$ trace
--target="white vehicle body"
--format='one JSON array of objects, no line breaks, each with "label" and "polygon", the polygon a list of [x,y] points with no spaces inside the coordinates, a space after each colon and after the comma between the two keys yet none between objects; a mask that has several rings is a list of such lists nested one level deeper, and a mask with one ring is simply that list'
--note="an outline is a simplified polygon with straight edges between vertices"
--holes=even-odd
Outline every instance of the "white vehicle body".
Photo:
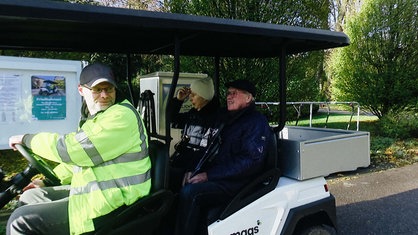
[{"label": "white vehicle body", "polygon": [[335,199],[328,190],[327,183],[324,177],[332,173],[355,170],[359,167],[365,167],[370,164],[369,151],[369,133],[365,132],[331,129],[296,127],[287,126],[280,133],[275,133],[278,140],[277,149],[277,155],[273,156],[277,159],[281,175],[275,188],[227,217],[215,221],[208,228],[208,233],[212,235],[224,234],[229,235],[258,234],[299,234],[313,228],[325,225],[331,228],[330,230],[320,230],[326,234],[333,234],[336,230],[336,216]]},{"label": "white vehicle body", "polygon": [[304,181],[299,181],[285,177],[281,177],[277,186],[274,190],[253,202],[224,220],[219,220],[211,224],[208,228],[209,235],[234,234],[281,234],[291,210],[298,207],[319,201],[326,198],[330,197],[330,193],[326,189],[326,182],[324,178],[320,177]]}]

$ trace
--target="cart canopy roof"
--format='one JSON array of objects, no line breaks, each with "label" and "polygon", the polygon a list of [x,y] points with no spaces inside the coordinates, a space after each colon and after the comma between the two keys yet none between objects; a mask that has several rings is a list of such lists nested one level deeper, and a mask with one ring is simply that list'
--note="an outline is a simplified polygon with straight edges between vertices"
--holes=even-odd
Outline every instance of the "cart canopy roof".
[{"label": "cart canopy roof", "polygon": [[0,0],[0,48],[8,49],[66,51],[153,54],[174,54],[176,37],[181,44],[180,49],[180,55],[261,58],[278,56],[284,47],[287,54],[345,46],[349,44],[349,39],[344,33],[315,29],[272,24],[226,19],[178,14],[105,7],[39,0]]}]

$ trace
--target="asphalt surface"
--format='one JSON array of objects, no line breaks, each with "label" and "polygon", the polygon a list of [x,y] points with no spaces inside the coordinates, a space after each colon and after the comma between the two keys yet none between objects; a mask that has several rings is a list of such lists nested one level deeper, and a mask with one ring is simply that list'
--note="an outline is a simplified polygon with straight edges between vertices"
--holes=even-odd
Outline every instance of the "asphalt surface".
[{"label": "asphalt surface", "polygon": [[366,173],[348,176],[332,177],[327,179],[330,191],[336,197],[337,212],[338,234],[343,235],[361,235],[365,234],[369,235],[412,234],[418,234],[418,164],[415,164],[407,166],[388,170],[380,172]]}]

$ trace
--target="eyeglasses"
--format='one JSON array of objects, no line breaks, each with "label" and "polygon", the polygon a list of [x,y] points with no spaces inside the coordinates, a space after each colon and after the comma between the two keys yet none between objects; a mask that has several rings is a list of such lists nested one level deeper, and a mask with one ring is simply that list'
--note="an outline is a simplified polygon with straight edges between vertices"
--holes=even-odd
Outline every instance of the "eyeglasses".
[{"label": "eyeglasses", "polygon": [[86,85],[81,85],[84,87],[88,89],[94,94],[102,94],[100,93],[105,92],[107,94],[111,93],[115,91],[115,87],[111,86],[111,87],[102,88],[94,87],[90,87]]}]

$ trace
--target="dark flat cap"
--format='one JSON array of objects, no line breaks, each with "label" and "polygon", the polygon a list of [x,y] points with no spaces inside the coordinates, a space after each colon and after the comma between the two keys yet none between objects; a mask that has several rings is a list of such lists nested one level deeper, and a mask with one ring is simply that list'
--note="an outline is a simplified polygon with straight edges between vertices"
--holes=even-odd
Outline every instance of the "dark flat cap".
[{"label": "dark flat cap", "polygon": [[246,91],[252,94],[253,97],[257,96],[256,95],[256,89],[254,85],[254,84],[247,80],[243,79],[239,79],[231,82],[226,83],[225,85],[227,88],[231,87],[242,90]]}]

